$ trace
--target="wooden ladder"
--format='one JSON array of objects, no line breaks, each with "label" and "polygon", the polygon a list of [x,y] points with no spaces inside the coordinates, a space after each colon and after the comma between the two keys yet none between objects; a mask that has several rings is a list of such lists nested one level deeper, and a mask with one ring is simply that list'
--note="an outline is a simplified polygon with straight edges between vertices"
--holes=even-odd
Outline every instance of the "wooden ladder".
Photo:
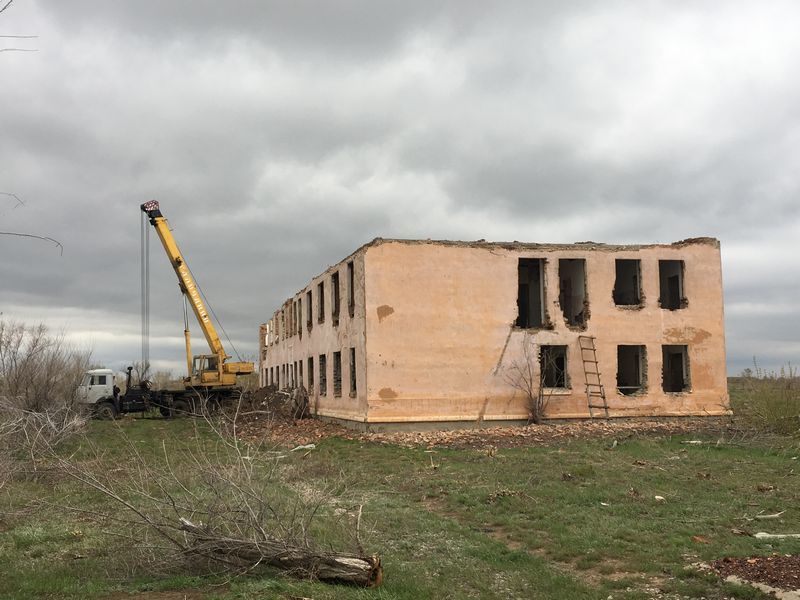
[{"label": "wooden ladder", "polygon": [[587,398],[590,418],[594,418],[602,415],[595,415],[595,410],[603,409],[605,418],[609,419],[609,412],[604,387],[602,383],[594,337],[592,336],[579,336],[578,338],[581,357],[583,365]]}]

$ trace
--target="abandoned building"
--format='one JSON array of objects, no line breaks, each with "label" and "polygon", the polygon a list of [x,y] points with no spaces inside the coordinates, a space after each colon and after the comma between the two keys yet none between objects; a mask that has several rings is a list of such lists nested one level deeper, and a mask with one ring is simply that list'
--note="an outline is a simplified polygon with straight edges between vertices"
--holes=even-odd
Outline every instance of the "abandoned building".
[{"label": "abandoned building", "polygon": [[303,386],[308,391],[312,412],[322,417],[373,426],[395,424],[449,424],[464,422],[527,422],[531,397],[545,400],[545,418],[718,415],[728,414],[720,250],[717,239],[699,238],[661,245],[549,244],[395,240],[377,238],[313,279],[260,326],[260,382],[284,388]]}]

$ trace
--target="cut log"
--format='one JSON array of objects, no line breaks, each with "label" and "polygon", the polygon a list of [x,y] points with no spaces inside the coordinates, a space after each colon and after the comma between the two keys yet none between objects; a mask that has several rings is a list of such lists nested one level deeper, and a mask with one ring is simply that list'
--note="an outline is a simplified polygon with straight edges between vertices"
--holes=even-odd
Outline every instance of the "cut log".
[{"label": "cut log", "polygon": [[379,556],[364,556],[348,554],[322,553],[305,547],[288,544],[268,536],[258,540],[237,539],[217,534],[213,531],[196,525],[181,517],[181,530],[188,534],[191,540],[186,552],[226,562],[237,562],[247,566],[262,564],[270,565],[286,571],[293,576],[304,578],[310,578],[333,583],[342,583],[364,587],[378,587],[382,581],[382,568]]}]

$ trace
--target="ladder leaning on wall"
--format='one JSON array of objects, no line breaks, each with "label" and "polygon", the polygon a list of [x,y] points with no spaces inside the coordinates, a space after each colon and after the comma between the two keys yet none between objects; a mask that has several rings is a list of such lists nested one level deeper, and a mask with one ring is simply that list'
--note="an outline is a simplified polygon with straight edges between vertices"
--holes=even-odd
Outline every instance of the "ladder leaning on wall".
[{"label": "ladder leaning on wall", "polygon": [[[581,357],[583,365],[587,398],[590,418],[594,418],[604,416],[607,420],[609,417],[609,412],[604,387],[602,383],[594,337],[592,336],[579,336],[578,338]],[[603,411],[603,415],[594,413],[599,410]]]}]

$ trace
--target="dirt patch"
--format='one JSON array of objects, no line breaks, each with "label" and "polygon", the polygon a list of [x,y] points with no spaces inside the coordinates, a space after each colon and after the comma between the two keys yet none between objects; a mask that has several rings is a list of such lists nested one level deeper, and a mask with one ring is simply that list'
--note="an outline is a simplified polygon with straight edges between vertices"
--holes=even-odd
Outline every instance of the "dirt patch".
[{"label": "dirt patch", "polygon": [[725,578],[732,575],[746,581],[761,583],[784,590],[800,590],[800,555],[773,555],[764,557],[760,556],[745,558],[726,557],[711,563],[711,568]]},{"label": "dirt patch", "polygon": [[723,428],[719,420],[698,418],[667,420],[582,421],[510,427],[477,427],[466,424],[464,429],[457,430],[414,432],[358,432],[342,426],[313,419],[293,419],[284,399],[277,397],[263,398],[255,411],[243,415],[238,426],[239,434],[245,439],[288,447],[310,444],[332,436],[364,442],[383,443],[406,447],[438,447],[483,449],[489,452],[502,448],[552,445],[574,439],[611,438],[620,440],[638,436],[663,436],[683,434],[720,434]]}]

